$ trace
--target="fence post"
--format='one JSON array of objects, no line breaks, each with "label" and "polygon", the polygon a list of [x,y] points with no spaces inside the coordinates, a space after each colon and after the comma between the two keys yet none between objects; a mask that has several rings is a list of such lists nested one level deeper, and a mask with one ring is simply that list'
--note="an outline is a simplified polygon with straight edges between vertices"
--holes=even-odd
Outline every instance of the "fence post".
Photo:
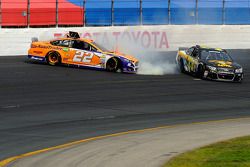
[{"label": "fence post", "polygon": [[196,7],[195,12],[195,21],[197,25],[198,23],[198,0],[196,0],[196,5],[195,9]]},{"label": "fence post", "polygon": [[142,0],[140,0],[140,25],[144,24],[143,23],[143,11],[142,4]]},{"label": "fence post", "polygon": [[114,23],[114,0],[111,0],[111,24],[113,27]]},{"label": "fence post", "polygon": [[58,0],[56,0],[56,27],[58,27]]},{"label": "fence post", "polygon": [[30,25],[30,0],[28,0],[27,3],[27,17],[26,15],[27,19],[27,26],[29,29]]},{"label": "fence post", "polygon": [[225,0],[223,0],[222,14],[222,24],[225,25],[225,18],[226,20],[225,11]]},{"label": "fence post", "polygon": [[86,24],[86,10],[85,12],[86,6],[86,0],[83,0],[83,25],[85,28]]},{"label": "fence post", "polygon": [[171,12],[170,9],[171,11],[170,6],[171,0],[168,0],[168,24],[171,24]]}]

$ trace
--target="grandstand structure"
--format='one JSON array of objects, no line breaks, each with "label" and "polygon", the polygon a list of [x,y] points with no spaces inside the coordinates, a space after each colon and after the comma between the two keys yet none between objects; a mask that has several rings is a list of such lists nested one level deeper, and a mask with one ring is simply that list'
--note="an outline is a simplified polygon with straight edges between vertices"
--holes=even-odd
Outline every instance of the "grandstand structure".
[{"label": "grandstand structure", "polygon": [[87,26],[112,26],[155,25],[174,25],[197,24],[223,25],[224,24],[250,24],[250,4],[249,0],[0,0],[0,25],[2,28],[7,27],[42,27]]}]

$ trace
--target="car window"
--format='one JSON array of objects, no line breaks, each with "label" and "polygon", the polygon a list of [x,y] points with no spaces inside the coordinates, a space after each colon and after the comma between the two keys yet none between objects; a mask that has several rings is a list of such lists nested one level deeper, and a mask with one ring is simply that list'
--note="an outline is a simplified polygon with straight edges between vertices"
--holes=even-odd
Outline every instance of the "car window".
[{"label": "car window", "polygon": [[56,46],[69,47],[70,41],[68,40],[55,40],[57,41],[52,41],[51,44]]},{"label": "car window", "polygon": [[191,56],[195,58],[197,58],[199,55],[198,49],[196,49],[192,52]]},{"label": "car window", "polygon": [[206,60],[206,59],[209,55],[209,51],[207,50],[202,50],[200,56],[200,57],[202,60]]},{"label": "car window", "polygon": [[186,51],[187,55],[191,55],[194,49],[193,47],[191,48],[190,48]]},{"label": "car window", "polygon": [[91,45],[90,44],[91,48],[91,51],[96,52],[98,51],[97,48],[96,48]]},{"label": "car window", "polygon": [[79,40],[75,40],[73,41],[72,42],[72,48],[79,49],[83,50],[85,47],[84,46],[84,42]]},{"label": "car window", "polygon": [[78,40],[74,40],[72,44],[72,48],[84,50],[91,51],[97,51],[97,49],[88,43],[83,41]]},{"label": "car window", "polygon": [[232,59],[226,52],[216,51],[203,50],[201,53],[201,59],[206,60],[212,60],[227,61],[232,61]]}]

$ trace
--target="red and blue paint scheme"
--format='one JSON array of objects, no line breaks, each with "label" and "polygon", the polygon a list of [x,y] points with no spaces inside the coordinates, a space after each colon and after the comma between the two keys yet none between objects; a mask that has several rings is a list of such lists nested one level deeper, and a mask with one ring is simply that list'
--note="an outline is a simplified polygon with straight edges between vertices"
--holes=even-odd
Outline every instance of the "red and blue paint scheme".
[{"label": "red and blue paint scheme", "polygon": [[[29,26],[45,26],[56,25],[56,0],[30,0],[30,13]],[[2,26],[27,26],[28,0],[1,0]],[[58,0],[58,25],[84,25],[84,12],[83,1],[78,0],[74,0],[69,1],[65,0]]]}]

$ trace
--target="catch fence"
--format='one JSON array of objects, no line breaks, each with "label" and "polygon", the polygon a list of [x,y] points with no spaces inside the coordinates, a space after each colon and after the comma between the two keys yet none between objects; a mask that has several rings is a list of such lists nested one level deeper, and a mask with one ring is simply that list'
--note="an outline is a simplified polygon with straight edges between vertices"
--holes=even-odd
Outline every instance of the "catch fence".
[{"label": "catch fence", "polygon": [[0,0],[0,27],[36,27],[79,26],[97,26],[150,25],[165,25],[172,24],[176,25],[195,24],[208,24],[212,25],[235,24],[250,24],[250,4],[249,0]]}]

